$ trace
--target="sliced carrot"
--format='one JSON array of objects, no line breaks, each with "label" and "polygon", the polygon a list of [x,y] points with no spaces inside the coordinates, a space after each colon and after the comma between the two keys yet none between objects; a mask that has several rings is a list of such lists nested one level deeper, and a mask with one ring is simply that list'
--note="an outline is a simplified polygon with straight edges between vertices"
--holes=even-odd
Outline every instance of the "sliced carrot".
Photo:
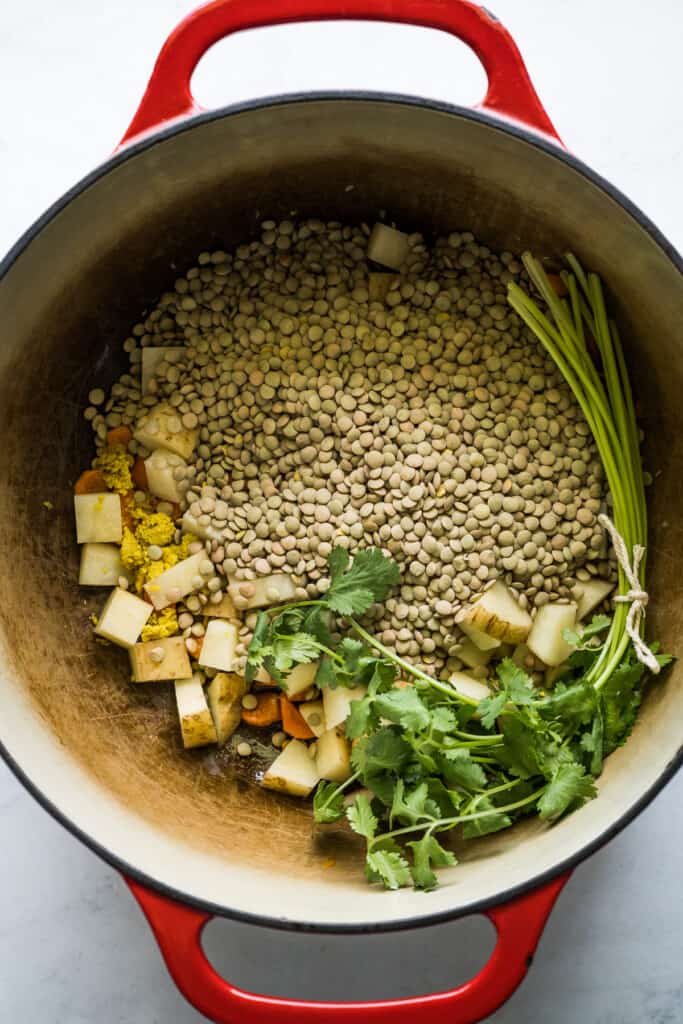
[{"label": "sliced carrot", "polygon": [[145,462],[139,455],[135,459],[131,472],[131,476],[134,484],[140,491],[148,491],[148,482],[145,464]]},{"label": "sliced carrot", "polygon": [[548,273],[547,276],[550,284],[553,290],[558,296],[563,297],[568,294],[568,290],[563,280],[559,274],[552,273]]},{"label": "sliced carrot", "polygon": [[111,446],[116,445],[122,445],[127,446],[132,439],[133,436],[129,426],[120,426],[111,429],[107,432],[106,437],[107,444]]},{"label": "sliced carrot", "polygon": [[98,469],[90,469],[83,472],[74,485],[74,493],[78,495],[103,492],[108,491],[109,489],[100,470]]},{"label": "sliced carrot", "polygon": [[135,532],[137,523],[132,511],[135,506],[133,491],[120,494],[121,509],[123,525],[132,532]]},{"label": "sliced carrot", "polygon": [[257,696],[258,703],[255,709],[242,709],[241,717],[244,722],[252,726],[261,727],[269,726],[279,721],[281,716],[279,699],[277,695],[272,693],[262,693]]},{"label": "sliced carrot", "polygon": [[314,734],[296,706],[284,695],[280,695],[280,704],[283,730],[289,735],[297,739],[304,740],[314,738]]}]

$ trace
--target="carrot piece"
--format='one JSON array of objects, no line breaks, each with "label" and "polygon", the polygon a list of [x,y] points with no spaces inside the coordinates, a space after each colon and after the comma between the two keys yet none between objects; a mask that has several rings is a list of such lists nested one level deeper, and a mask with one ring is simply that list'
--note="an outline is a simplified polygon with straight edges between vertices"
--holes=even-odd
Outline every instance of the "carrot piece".
[{"label": "carrot piece", "polygon": [[131,476],[134,484],[140,491],[148,491],[148,482],[145,464],[145,462],[139,455],[135,459],[131,472]]},{"label": "carrot piece", "polygon": [[74,493],[79,495],[109,491],[110,489],[107,485],[101,472],[99,469],[90,469],[83,472],[74,485]]},{"label": "carrot piece", "polygon": [[296,706],[284,695],[280,695],[280,704],[283,730],[289,735],[297,739],[305,740],[314,738],[314,734]]},{"label": "carrot piece", "polygon": [[133,435],[129,427],[124,425],[110,429],[107,433],[106,438],[107,444],[111,446],[116,445],[122,445],[127,446],[132,439]]},{"label": "carrot piece", "polygon": [[568,294],[568,290],[563,280],[559,274],[552,273],[548,273],[547,276],[551,287],[559,297],[563,297]]},{"label": "carrot piece", "polygon": [[134,533],[137,525],[137,523],[132,511],[135,505],[133,492],[120,493],[121,512],[123,525],[132,532]]},{"label": "carrot piece", "polygon": [[269,726],[279,721],[281,716],[279,697],[272,693],[262,693],[257,696],[258,703],[255,709],[242,709],[241,717],[244,722],[252,726],[261,727]]}]

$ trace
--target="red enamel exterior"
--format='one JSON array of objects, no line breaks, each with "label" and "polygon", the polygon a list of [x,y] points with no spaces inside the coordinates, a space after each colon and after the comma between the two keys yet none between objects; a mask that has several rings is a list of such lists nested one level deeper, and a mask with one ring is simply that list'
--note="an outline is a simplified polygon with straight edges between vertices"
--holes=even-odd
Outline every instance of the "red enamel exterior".
[{"label": "red enamel exterior", "polygon": [[167,966],[180,991],[195,1008],[217,1024],[330,1024],[352,1022],[360,1024],[471,1024],[483,1020],[511,996],[525,976],[547,919],[559,893],[570,876],[567,872],[539,890],[485,912],[497,930],[497,943],[488,964],[473,979],[450,991],[403,999],[348,1003],[332,1002],[308,1002],[249,993],[234,986],[220,977],[206,958],[201,945],[201,934],[211,915],[174,902],[126,878],[152,928]]},{"label": "red enamel exterior", "polygon": [[[497,943],[489,962],[472,980],[450,991],[405,999],[357,1003],[307,1002],[248,993],[220,978],[207,959],[201,945],[201,934],[212,915],[173,901],[130,879],[125,879],[149,921],[171,975],[188,1002],[216,1024],[325,1024],[352,1020],[368,1024],[473,1024],[486,1018],[511,996],[524,978],[555,899],[570,876],[568,872],[535,891],[485,912],[497,930]],[[534,89],[517,46],[507,30],[486,9],[465,0],[213,0],[187,16],[170,35],[161,50],[140,105],[120,145],[173,121],[203,112],[191,94],[191,77],[201,57],[213,44],[232,33],[246,29],[306,21],[347,20],[395,22],[445,31],[467,44],[479,58],[488,76],[488,90],[478,109],[500,119],[511,120],[562,144]]]},{"label": "red enamel exterior", "polygon": [[187,16],[169,36],[160,53],[140,105],[121,143],[170,121],[202,112],[191,93],[191,76],[203,54],[217,41],[235,32],[252,28],[299,22],[334,20],[360,20],[394,22],[442,30],[458,38],[469,46],[481,61],[488,78],[487,94],[478,109],[497,116],[514,120],[559,142],[559,138],[534,89],[518,48],[507,30],[484,8],[465,0],[214,0]]}]

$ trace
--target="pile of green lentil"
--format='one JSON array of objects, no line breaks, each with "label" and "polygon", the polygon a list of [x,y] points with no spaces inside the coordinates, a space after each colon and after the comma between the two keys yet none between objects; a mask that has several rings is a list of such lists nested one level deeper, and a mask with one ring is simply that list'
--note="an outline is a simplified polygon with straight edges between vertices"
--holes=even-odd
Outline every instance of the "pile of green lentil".
[{"label": "pile of green lentil", "polygon": [[[434,670],[457,665],[457,611],[491,581],[502,576],[528,608],[568,596],[575,580],[614,574],[597,516],[606,498],[602,467],[583,415],[550,359],[505,301],[507,281],[524,278],[522,265],[510,252],[494,253],[467,232],[452,233],[429,248],[420,234],[410,235],[409,255],[400,272],[380,278],[366,258],[369,227],[310,221],[264,222],[260,238],[231,252],[204,252],[124,342],[131,370],[84,412],[101,447],[107,428],[135,424],[144,410],[164,399],[176,408],[181,425],[200,428],[200,441],[187,468],[176,471],[184,509],[217,532],[204,545],[219,574],[210,599],[221,599],[220,579],[243,583],[274,572],[291,572],[302,596],[315,594],[325,583],[326,559],[333,546],[381,546],[400,563],[403,586],[374,616],[376,633],[387,644]],[[180,358],[160,364],[148,395],[141,395],[141,349],[148,346],[185,346]],[[201,594],[188,598],[179,618],[185,637],[202,636]],[[243,658],[250,638],[248,618],[238,652]],[[145,456],[149,453],[134,441],[130,451]]]}]

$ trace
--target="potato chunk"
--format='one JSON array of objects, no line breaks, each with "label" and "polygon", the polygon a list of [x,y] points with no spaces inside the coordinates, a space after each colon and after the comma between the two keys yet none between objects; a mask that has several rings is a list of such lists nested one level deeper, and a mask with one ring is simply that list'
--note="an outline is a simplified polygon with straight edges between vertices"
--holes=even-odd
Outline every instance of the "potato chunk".
[{"label": "potato chunk", "polygon": [[128,571],[123,567],[120,557],[120,550],[118,545],[94,542],[82,544],[79,577],[79,585],[84,586],[108,587],[116,586],[121,577],[128,578]]},{"label": "potato chunk", "polygon": [[[498,580],[488,589],[461,612],[457,620],[460,627],[472,626],[489,636],[503,642],[517,644],[524,642],[528,637],[532,624],[531,617],[518,603],[508,588],[502,581]],[[473,637],[475,644],[477,639]]]},{"label": "potato chunk", "polygon": [[352,773],[350,758],[351,747],[349,742],[339,729],[329,729],[317,740],[316,761],[317,770],[321,779],[340,783],[346,781]]},{"label": "potato chunk", "polygon": [[213,719],[219,744],[224,744],[229,737],[234,733],[240,723],[242,710],[241,699],[247,691],[246,681],[243,677],[233,673],[219,672],[213,679],[206,690],[206,694]]},{"label": "potato chunk", "polygon": [[179,562],[162,573],[143,587],[156,610],[161,610],[170,605],[176,603],[193,591],[199,589],[205,584],[200,572],[200,565],[206,558],[205,552],[199,552]]},{"label": "potato chunk", "polygon": [[217,669],[228,673],[232,669],[238,637],[238,632],[235,624],[222,619],[210,619],[207,624],[198,663],[204,667]]},{"label": "potato chunk", "polygon": [[134,682],[145,682],[182,679],[191,676],[191,665],[183,637],[177,636],[135,644],[129,651]]},{"label": "potato chunk", "polygon": [[106,492],[99,493],[79,494],[74,495],[74,504],[77,538],[79,544],[94,542],[99,543],[115,543],[120,544],[122,537],[122,524],[121,501],[118,494]]},{"label": "potato chunk", "polygon": [[136,643],[144,626],[153,612],[152,606],[138,597],[120,588],[115,588],[111,593],[99,617],[95,633],[117,645],[129,649]]},{"label": "potato chunk", "polygon": [[292,740],[270,766],[263,778],[262,785],[267,788],[303,797],[308,796],[320,778],[315,761],[310,755],[308,747],[302,742],[298,740]]},{"label": "potato chunk", "polygon": [[175,682],[175,692],[184,748],[191,748],[217,742],[217,735],[212,716],[205,695],[200,674],[195,675]]},{"label": "potato chunk", "polygon": [[196,446],[199,434],[198,428],[189,430],[183,426],[177,410],[167,403],[160,403],[152,408],[138,423],[133,433],[135,440],[140,444],[151,451],[161,448],[172,452],[185,460],[189,459]]}]

